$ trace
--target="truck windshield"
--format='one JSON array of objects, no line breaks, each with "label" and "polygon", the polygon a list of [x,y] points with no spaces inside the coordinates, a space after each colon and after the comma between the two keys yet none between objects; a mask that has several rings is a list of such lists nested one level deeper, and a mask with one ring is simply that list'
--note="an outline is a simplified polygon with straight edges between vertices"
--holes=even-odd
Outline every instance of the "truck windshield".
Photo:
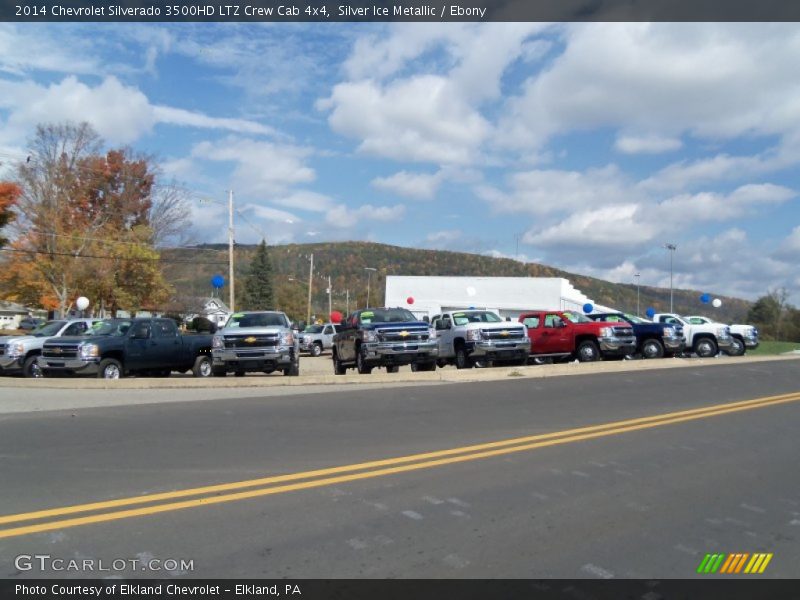
[{"label": "truck windshield", "polygon": [[51,337],[57,334],[60,329],[66,324],[66,321],[48,321],[32,331],[30,335],[37,337]]},{"label": "truck windshield", "polygon": [[267,312],[263,313],[238,313],[231,316],[225,326],[227,328],[244,328],[267,327],[288,327],[289,325],[285,317],[282,313],[274,313]]},{"label": "truck windshield", "polygon": [[131,326],[131,321],[127,320],[106,320],[95,323],[86,335],[109,336],[120,337],[125,335]]},{"label": "truck windshield", "polygon": [[322,333],[324,326],[322,325],[309,325],[304,329],[304,333],[310,333],[315,334]]},{"label": "truck windshield", "polygon": [[624,315],[625,319],[634,324],[647,324],[648,322],[634,315],[633,315],[626,313]]},{"label": "truck windshield", "polygon": [[393,308],[389,309],[373,309],[362,311],[360,315],[360,320],[362,324],[379,323],[406,322],[413,322],[418,319],[408,310],[400,308]]},{"label": "truck windshield", "polygon": [[467,312],[459,312],[453,313],[453,320],[456,325],[465,325],[469,323],[491,323],[502,322],[502,319],[494,313],[487,311],[471,311]]},{"label": "truck windshield", "polygon": [[563,314],[567,319],[573,323],[582,323],[593,322],[583,315],[575,312],[569,311],[565,311]]}]

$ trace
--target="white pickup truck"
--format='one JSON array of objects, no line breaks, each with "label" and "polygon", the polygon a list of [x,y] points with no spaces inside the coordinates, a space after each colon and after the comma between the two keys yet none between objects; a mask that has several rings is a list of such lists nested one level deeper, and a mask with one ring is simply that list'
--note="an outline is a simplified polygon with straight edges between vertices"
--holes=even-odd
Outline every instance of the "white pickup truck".
[{"label": "white pickup truck", "polygon": [[309,354],[314,357],[320,356],[324,350],[330,350],[333,345],[333,337],[337,331],[336,325],[332,323],[326,323],[324,324],[316,324],[307,326],[302,333],[299,334],[300,342],[300,351]]},{"label": "white pickup truck", "polygon": [[525,326],[518,322],[505,321],[493,312],[484,310],[458,310],[435,315],[431,320],[431,324],[437,334],[439,352],[438,365],[442,366],[452,363],[459,369],[468,368],[475,366],[487,366],[491,362],[506,362],[519,365],[527,364],[531,346]]},{"label": "white pickup truck", "polygon": [[[729,325],[732,338],[732,347],[725,352],[732,356],[740,356],[744,355],[747,349],[756,349],[759,345],[759,337],[757,328],[751,325],[737,324]],[[708,317],[698,316],[685,316],[684,319],[694,325],[725,325],[714,321]]]},{"label": "white pickup truck", "polygon": [[87,332],[98,319],[88,318],[84,319],[77,319],[48,321],[24,336],[12,336],[0,338],[0,374],[15,374],[20,373],[26,377],[41,377],[42,373],[36,360],[41,354],[45,341],[51,338],[73,336],[80,336]]},{"label": "white pickup truck", "polygon": [[683,334],[686,341],[686,351],[693,351],[698,357],[707,358],[715,356],[721,351],[728,353],[733,349],[733,340],[729,326],[722,324],[692,324],[686,319],[676,314],[664,313],[655,313],[652,318],[654,322],[666,324],[679,325],[683,326]]}]

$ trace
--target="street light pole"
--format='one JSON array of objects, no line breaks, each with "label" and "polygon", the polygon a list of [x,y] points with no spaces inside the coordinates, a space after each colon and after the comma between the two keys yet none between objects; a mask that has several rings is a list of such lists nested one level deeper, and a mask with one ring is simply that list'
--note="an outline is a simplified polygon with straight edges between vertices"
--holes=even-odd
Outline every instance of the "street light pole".
[{"label": "street light pole", "polygon": [[637,317],[640,316],[640,273],[635,273],[634,276],[636,278],[637,294]]},{"label": "street light pole", "polygon": [[377,268],[366,267],[364,268],[368,273],[368,282],[367,295],[366,308],[370,308],[370,291],[371,273],[377,271]]},{"label": "street light pole", "polygon": [[667,243],[663,247],[667,249],[670,253],[670,312],[673,313],[673,261],[674,253],[677,248],[677,244]]},{"label": "street light pole", "polygon": [[307,313],[307,317],[306,324],[310,324],[311,316],[312,285],[313,271],[313,261],[314,257],[313,252],[310,256],[310,265],[308,285],[308,296]]},{"label": "street light pole", "polygon": [[234,211],[233,204],[233,191],[229,189],[228,207],[229,205],[229,276],[230,284],[229,288],[230,296],[229,294],[230,311],[234,312],[234,262],[234,228],[233,215]]}]

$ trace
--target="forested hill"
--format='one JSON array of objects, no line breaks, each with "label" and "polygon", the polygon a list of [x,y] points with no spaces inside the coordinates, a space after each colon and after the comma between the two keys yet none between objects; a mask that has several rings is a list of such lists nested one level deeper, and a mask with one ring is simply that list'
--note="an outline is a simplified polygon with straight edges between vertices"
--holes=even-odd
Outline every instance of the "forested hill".
[{"label": "forested hill", "polygon": [[[328,243],[279,245],[270,247],[276,275],[277,300],[282,309],[298,317],[306,313],[309,255],[314,254],[314,275],[312,297],[312,311],[323,315],[327,310],[327,276],[331,277],[334,309],[345,310],[345,289],[350,291],[350,308],[364,305],[367,285],[367,266],[378,270],[371,275],[371,304],[383,303],[386,275],[564,277],[596,303],[636,312],[636,283],[618,284],[560,270],[549,266],[468,253],[407,248],[368,242],[334,242]],[[167,279],[175,286],[178,298],[206,296],[211,292],[210,279],[216,272],[227,276],[227,245],[202,245],[196,248],[164,250],[163,258],[181,262],[166,262]],[[677,290],[673,291],[675,311],[684,314],[706,313],[724,322],[741,322],[745,319],[750,303],[744,300],[717,295],[714,290]],[[662,312],[669,310],[669,289],[651,287],[642,282],[640,304],[642,314],[648,306]],[[235,256],[238,297],[246,270],[255,247],[237,245]],[[722,299],[722,307],[715,310],[698,299],[703,292]],[[226,289],[221,294],[224,300],[229,297]]]}]

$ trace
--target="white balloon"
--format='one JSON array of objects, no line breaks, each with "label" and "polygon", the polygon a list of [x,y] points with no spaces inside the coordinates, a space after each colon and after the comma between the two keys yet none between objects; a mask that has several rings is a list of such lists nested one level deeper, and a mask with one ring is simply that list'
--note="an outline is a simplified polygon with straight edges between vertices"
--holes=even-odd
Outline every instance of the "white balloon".
[{"label": "white balloon", "polygon": [[90,302],[89,299],[83,296],[80,297],[76,299],[76,307],[80,310],[82,311],[89,307]]},{"label": "white balloon", "polygon": [[718,308],[722,305],[722,301],[718,298],[715,298],[712,302],[712,306],[716,308]]}]

